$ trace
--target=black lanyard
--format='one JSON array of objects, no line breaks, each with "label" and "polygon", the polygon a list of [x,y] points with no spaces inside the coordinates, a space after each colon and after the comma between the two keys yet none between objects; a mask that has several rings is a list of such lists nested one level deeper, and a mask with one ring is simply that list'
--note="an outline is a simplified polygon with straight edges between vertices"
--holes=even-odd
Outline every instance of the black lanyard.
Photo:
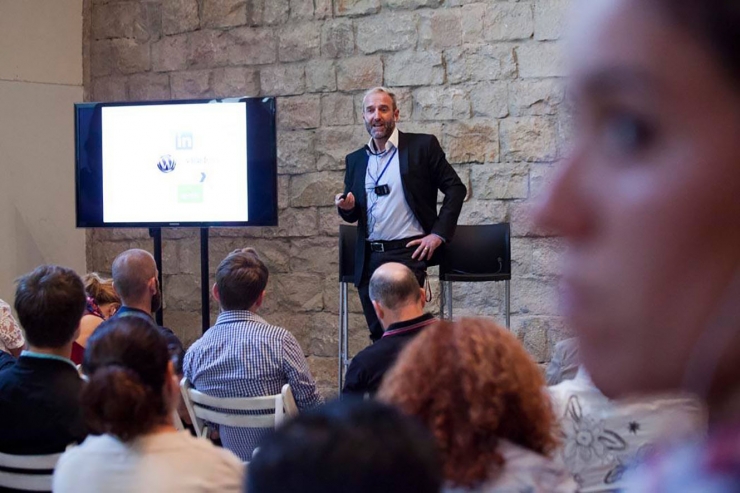
[{"label": "black lanyard", "polygon": [[[394,150],[390,157],[386,163],[377,179],[374,179],[371,173],[370,172],[370,176],[371,180],[374,180],[374,184],[377,188],[380,180],[388,168],[398,149],[394,147]],[[376,157],[377,160],[378,158],[377,154],[372,154]]]}]

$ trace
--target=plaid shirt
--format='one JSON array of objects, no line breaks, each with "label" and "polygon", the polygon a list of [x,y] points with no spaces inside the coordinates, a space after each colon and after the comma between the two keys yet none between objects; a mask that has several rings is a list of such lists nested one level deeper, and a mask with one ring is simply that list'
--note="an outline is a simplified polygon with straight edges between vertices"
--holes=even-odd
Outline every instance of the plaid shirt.
[{"label": "plaid shirt", "polygon": [[[299,409],[304,410],[320,404],[322,400],[318,393],[302,350],[294,336],[285,329],[270,325],[258,316],[248,311],[225,311],[220,314],[215,325],[190,347],[184,358],[183,372],[195,388],[206,394],[218,397],[253,397],[279,394],[283,385],[289,382]],[[252,452],[269,429],[250,429],[220,426],[220,435],[223,445],[245,461],[251,460]]]}]

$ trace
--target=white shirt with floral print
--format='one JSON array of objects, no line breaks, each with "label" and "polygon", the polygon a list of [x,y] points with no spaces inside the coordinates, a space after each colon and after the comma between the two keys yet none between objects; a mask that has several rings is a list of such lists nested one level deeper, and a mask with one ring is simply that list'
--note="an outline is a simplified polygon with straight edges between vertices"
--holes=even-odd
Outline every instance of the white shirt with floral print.
[{"label": "white shirt with floral print", "polygon": [[18,324],[13,317],[10,307],[7,303],[0,299],[0,350],[8,352],[9,350],[21,348],[26,343],[22,332]]}]

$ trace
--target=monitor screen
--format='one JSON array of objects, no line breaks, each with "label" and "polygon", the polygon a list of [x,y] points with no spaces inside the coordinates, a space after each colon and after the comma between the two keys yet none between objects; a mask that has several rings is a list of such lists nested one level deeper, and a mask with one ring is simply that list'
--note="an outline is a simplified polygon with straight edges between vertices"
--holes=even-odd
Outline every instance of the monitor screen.
[{"label": "monitor screen", "polygon": [[145,227],[277,225],[277,160],[275,126],[275,101],[271,98],[243,98],[238,99],[128,103],[86,103],[76,105],[76,198],[78,227]]}]

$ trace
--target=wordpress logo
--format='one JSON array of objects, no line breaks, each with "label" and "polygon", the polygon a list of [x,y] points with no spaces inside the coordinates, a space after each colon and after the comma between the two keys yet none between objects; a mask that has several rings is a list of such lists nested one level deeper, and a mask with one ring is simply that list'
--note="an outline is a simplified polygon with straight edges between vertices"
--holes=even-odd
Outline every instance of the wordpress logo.
[{"label": "wordpress logo", "polygon": [[159,170],[164,173],[168,173],[174,171],[176,166],[176,162],[169,153],[168,155],[161,156],[157,164]]}]

